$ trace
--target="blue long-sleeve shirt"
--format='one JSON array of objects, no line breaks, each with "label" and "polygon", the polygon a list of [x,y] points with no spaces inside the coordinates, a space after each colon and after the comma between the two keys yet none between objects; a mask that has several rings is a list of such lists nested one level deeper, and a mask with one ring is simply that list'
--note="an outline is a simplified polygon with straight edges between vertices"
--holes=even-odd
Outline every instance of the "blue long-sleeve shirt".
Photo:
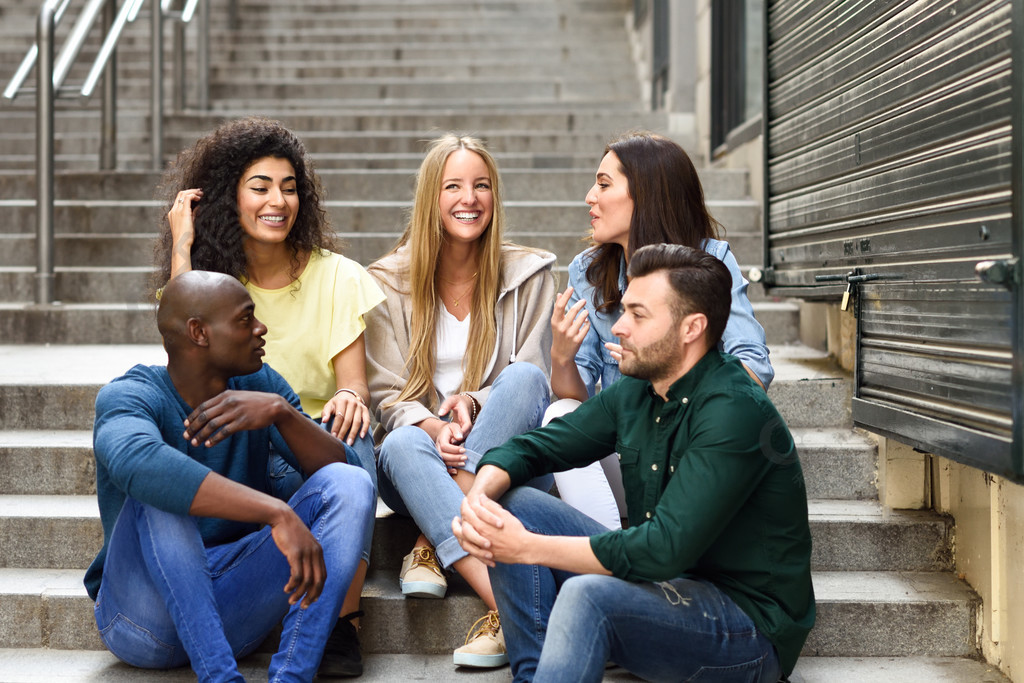
[{"label": "blue long-sleeve shirt", "polygon": [[[192,446],[184,439],[184,421],[193,411],[176,390],[165,367],[137,365],[101,389],[97,396],[93,440],[96,463],[97,493],[104,536],[104,545],[85,574],[85,584],[89,595],[95,600],[100,584],[109,539],[126,497],[175,514],[187,515],[201,483],[211,471],[262,492],[269,492],[267,469],[270,442],[294,468],[299,469],[297,461],[276,427],[237,432],[212,447]],[[300,401],[288,384],[276,371],[265,365],[258,372],[229,380],[228,389],[274,393],[282,396],[301,413]],[[214,518],[197,518],[205,545],[215,545],[236,540],[258,529],[259,525]]]},{"label": "blue long-sleeve shirt", "polygon": [[[618,343],[618,339],[610,330],[620,316],[619,310],[603,313],[596,311],[595,299],[600,299],[599,291],[587,280],[586,273],[595,253],[590,249],[577,255],[568,266],[569,283],[575,290],[566,308],[568,309],[581,299],[585,300],[591,326],[575,358],[577,366],[590,396],[595,394],[598,381],[605,389],[621,377],[617,362],[603,345],[607,342]],[[708,238],[702,246],[703,250],[722,261],[732,276],[731,304],[730,315],[718,349],[736,356],[761,380],[767,390],[774,376],[763,328],[757,321],[746,293],[748,282],[743,276],[727,242]],[[626,265],[623,258],[619,268],[619,292],[625,292],[627,286]]]}]

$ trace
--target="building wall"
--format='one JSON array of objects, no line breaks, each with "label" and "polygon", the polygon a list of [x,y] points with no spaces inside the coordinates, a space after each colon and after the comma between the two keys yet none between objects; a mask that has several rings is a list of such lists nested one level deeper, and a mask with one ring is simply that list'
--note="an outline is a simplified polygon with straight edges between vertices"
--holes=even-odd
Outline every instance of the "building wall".
[{"label": "building wall", "polygon": [[[984,603],[977,644],[985,658],[1014,680],[1024,681],[1024,487],[978,470],[937,456],[921,453],[896,441],[879,437],[879,499],[890,508],[903,509],[930,508],[953,517],[955,524],[954,560],[957,572],[977,591]],[[695,130],[698,149],[715,167],[748,169],[752,195],[763,202],[763,152],[760,134],[735,146],[728,144],[715,155],[710,146],[711,74],[711,0],[695,0],[696,47]],[[853,371],[857,322],[850,312],[841,312],[836,304],[805,304],[802,315],[808,319],[801,332],[806,344],[826,348],[846,370]]]}]

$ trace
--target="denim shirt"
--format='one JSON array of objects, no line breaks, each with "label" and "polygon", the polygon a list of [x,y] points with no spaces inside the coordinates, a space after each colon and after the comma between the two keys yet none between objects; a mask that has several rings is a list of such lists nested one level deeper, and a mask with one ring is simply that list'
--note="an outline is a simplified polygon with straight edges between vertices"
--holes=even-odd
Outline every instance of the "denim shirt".
[{"label": "denim shirt", "polygon": [[[606,388],[621,377],[618,363],[604,346],[605,342],[619,343],[611,331],[621,312],[602,313],[597,311],[594,300],[601,295],[587,279],[586,272],[593,257],[593,250],[589,249],[575,256],[569,266],[569,283],[574,289],[566,310],[581,299],[585,300],[591,326],[575,358],[581,376],[591,397],[595,395],[597,383]],[[718,349],[738,357],[761,381],[767,390],[774,376],[763,328],[757,321],[746,293],[748,282],[743,276],[727,242],[708,238],[701,248],[723,262],[731,274],[733,283],[730,315]],[[619,292],[625,292],[627,285],[626,266],[623,258],[619,267]]]}]

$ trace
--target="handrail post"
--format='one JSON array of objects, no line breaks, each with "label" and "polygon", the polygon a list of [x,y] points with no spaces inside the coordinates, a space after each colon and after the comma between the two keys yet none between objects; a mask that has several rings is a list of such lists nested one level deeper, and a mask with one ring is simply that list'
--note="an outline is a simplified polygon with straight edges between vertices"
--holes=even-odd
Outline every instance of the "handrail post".
[{"label": "handrail post", "polygon": [[173,98],[172,107],[174,111],[179,113],[185,110],[186,102],[186,24],[182,21],[173,21],[173,42],[172,50],[173,62]]},{"label": "handrail post", "polygon": [[[117,151],[116,146],[117,130],[116,107],[116,86],[117,54],[115,49],[110,55],[104,69],[102,99],[100,157],[99,164],[100,170],[114,170],[116,166]],[[108,0],[103,8],[102,21],[104,35],[109,34],[114,23],[117,11],[116,0]]]},{"label": "handrail post", "polygon": [[160,0],[152,0],[151,13],[151,26],[152,30],[151,45],[151,143],[152,169],[161,171],[163,164],[163,24],[162,10]]},{"label": "handrail post", "polygon": [[36,175],[37,193],[36,209],[37,241],[36,300],[38,304],[48,304],[54,302],[54,91],[53,80],[54,60],[55,4],[47,0],[40,11],[37,27],[38,61],[36,65],[37,81],[37,136],[37,171]]},{"label": "handrail post", "polygon": [[210,71],[210,50],[209,27],[210,19],[209,0],[198,0],[198,20],[199,26],[197,50],[197,83],[198,87],[197,106],[202,111],[210,109],[210,95],[209,91]]}]

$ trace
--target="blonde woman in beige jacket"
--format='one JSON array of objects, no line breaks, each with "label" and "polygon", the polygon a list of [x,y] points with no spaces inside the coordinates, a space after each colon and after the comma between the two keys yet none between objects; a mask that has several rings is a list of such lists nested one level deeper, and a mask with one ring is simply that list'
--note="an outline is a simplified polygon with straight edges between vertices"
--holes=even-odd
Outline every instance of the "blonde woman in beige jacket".
[{"label": "blonde woman in beige jacket", "polygon": [[385,291],[386,301],[366,316],[368,375],[372,406],[378,421],[380,495],[394,511],[413,517],[422,532],[410,554],[404,559],[400,577],[403,593],[410,597],[443,598],[447,587],[443,569],[458,570],[491,610],[471,628],[465,644],[454,652],[455,664],[476,667],[501,666],[508,662],[486,566],[462,550],[450,526],[473,479],[476,463],[486,450],[540,425],[549,397],[551,331],[550,322],[554,299],[553,254],[502,242],[504,220],[496,162],[477,139],[448,134],[434,141],[419,171],[414,206],[406,232],[395,249],[367,269]]}]

